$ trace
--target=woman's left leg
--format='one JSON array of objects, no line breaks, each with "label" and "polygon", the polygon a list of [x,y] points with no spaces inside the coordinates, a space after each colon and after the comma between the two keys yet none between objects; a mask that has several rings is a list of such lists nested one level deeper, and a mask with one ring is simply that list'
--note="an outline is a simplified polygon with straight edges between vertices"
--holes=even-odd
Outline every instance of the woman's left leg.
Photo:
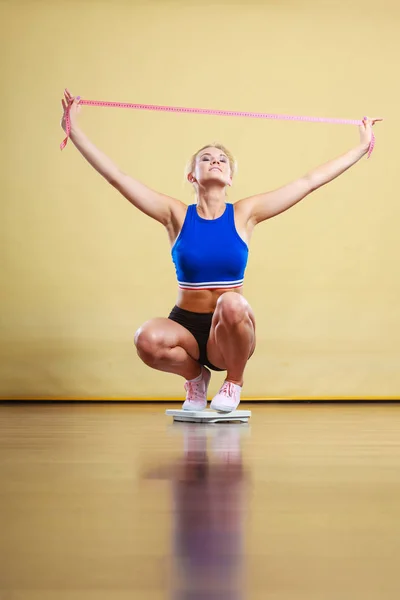
[{"label": "woman's left leg", "polygon": [[[242,296],[234,292],[225,292],[219,299],[214,314],[207,347],[207,357],[212,364],[219,368],[227,371],[225,382],[217,396],[213,401],[214,407],[221,410],[235,410],[240,400],[240,391],[243,384],[244,371],[248,360],[253,353],[256,345],[255,324],[254,314],[247,300]],[[229,401],[224,401],[224,397],[232,396]]]}]

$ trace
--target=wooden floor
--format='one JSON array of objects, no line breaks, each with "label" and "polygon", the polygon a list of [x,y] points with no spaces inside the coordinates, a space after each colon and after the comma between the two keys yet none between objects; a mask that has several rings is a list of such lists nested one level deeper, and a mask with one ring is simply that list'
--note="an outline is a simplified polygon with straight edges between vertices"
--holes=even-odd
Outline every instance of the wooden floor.
[{"label": "wooden floor", "polygon": [[244,406],[254,411],[249,425],[206,425],[174,424],[164,414],[166,405],[108,404],[10,404],[0,406],[0,600],[399,600],[400,594],[400,406],[389,404],[276,404]]}]

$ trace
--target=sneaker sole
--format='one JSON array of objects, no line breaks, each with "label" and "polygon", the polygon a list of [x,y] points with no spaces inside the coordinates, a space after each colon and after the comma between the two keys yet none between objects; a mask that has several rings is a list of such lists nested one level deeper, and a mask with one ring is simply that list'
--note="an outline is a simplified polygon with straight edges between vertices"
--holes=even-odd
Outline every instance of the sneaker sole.
[{"label": "sneaker sole", "polygon": [[226,413],[233,412],[237,410],[237,407],[229,407],[225,405],[216,403],[211,403],[210,408],[217,411],[218,412],[222,412]]}]

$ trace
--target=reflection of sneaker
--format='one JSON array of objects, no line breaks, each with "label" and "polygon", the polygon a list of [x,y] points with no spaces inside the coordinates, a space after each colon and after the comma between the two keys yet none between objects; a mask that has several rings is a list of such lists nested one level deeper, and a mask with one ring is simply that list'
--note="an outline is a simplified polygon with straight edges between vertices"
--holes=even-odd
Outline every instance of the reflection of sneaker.
[{"label": "reflection of sneaker", "polygon": [[185,455],[191,454],[196,455],[206,454],[207,448],[207,431],[201,424],[185,423],[185,426],[183,430],[183,446]]},{"label": "reflection of sneaker", "polygon": [[211,403],[210,408],[221,412],[231,412],[237,409],[240,401],[241,386],[228,381],[225,381],[218,393],[213,399]]},{"label": "reflection of sneaker", "polygon": [[212,441],[212,451],[217,456],[224,459],[233,459],[241,457],[241,442],[242,434],[245,429],[242,424],[237,424],[233,423],[228,426],[224,425],[216,426],[216,429],[214,437]]},{"label": "reflection of sneaker", "polygon": [[205,409],[207,405],[207,395],[208,387],[211,376],[211,372],[206,368],[203,365],[201,373],[196,379],[186,381],[184,386],[187,393],[185,402],[183,403],[182,410],[201,411]]}]

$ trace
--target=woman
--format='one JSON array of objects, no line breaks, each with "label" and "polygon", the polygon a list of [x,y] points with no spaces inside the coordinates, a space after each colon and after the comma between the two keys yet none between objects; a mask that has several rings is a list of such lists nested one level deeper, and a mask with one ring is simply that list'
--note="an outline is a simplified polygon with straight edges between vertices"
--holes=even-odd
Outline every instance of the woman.
[{"label": "woman", "polygon": [[243,281],[248,255],[248,247],[254,226],[289,209],[309,194],[337,177],[360,160],[368,152],[374,123],[383,119],[364,119],[360,128],[360,142],[352,149],[341,156],[313,170],[302,177],[276,190],[249,197],[232,204],[226,202],[226,188],[232,185],[235,168],[233,157],[222,145],[205,146],[193,156],[187,175],[196,192],[197,202],[189,207],[181,201],[154,191],[121,171],[112,161],[93,145],[77,124],[79,101],[66,90],[62,102],[64,113],[61,124],[66,131],[65,112],[70,106],[71,140],[84,157],[102,176],[137,208],[163,225],[168,233],[178,280],[178,296],[176,304],[168,318],[151,319],[141,326],[135,334],[137,353],[145,364],[155,369],[180,375],[185,379],[186,400],[183,405],[184,410],[204,410],[207,405],[207,392],[212,370],[227,372],[225,381],[209,406],[217,411],[230,412],[238,408],[246,365],[256,346],[255,320],[252,308],[242,294]]}]

